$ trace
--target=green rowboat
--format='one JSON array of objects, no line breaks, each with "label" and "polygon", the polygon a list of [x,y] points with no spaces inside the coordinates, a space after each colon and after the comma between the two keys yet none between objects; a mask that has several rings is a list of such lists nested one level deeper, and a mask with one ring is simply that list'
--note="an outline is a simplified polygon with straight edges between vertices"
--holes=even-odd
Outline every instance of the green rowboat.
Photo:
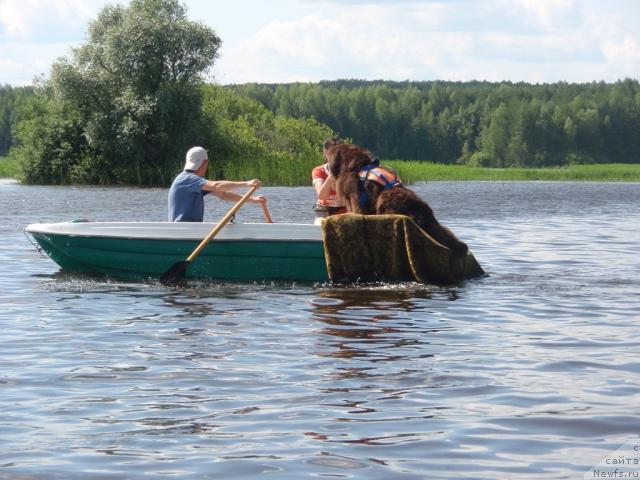
[{"label": "green rowboat", "polygon": [[[274,280],[322,282],[330,280],[341,283],[382,280],[448,284],[483,275],[483,270],[470,251],[465,257],[453,256],[448,248],[437,242],[422,230],[408,217],[401,215],[367,215],[347,214],[327,218],[321,225],[284,223],[227,223],[190,264],[186,272],[186,277],[243,281]],[[216,225],[211,223],[129,222],[97,222],[75,221],[70,222],[28,225],[25,230],[64,271],[106,275],[121,278],[160,278],[177,264],[183,263]]]},{"label": "green rowboat", "polygon": [[[107,275],[120,278],[157,278],[178,261],[184,261],[216,224],[209,223],[129,222],[74,222],[29,224],[25,230],[64,271]],[[225,226],[196,259],[186,272],[186,277],[223,279],[240,281],[267,279],[297,281],[327,281],[328,277],[320,225],[280,223],[232,223]]]}]

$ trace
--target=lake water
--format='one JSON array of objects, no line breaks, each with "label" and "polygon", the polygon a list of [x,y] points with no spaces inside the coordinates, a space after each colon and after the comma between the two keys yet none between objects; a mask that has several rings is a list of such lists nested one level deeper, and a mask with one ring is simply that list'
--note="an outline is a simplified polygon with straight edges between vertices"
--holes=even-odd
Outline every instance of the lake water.
[{"label": "lake water", "polygon": [[[415,284],[331,285],[287,283],[194,283],[183,289],[166,288],[157,283],[129,283],[61,274],[55,264],[35,250],[21,230],[30,222],[73,220],[165,220],[167,189],[23,186],[0,180],[0,479],[269,478],[430,479],[532,479],[597,478],[617,468],[628,478],[639,478],[640,446],[640,184],[480,182],[418,184],[414,188],[432,205],[439,219],[467,243],[489,276],[446,288]],[[312,188],[264,188],[274,221],[311,222]],[[216,221],[231,206],[207,199],[206,221]],[[241,210],[236,221],[261,221],[261,210],[250,204]]]}]

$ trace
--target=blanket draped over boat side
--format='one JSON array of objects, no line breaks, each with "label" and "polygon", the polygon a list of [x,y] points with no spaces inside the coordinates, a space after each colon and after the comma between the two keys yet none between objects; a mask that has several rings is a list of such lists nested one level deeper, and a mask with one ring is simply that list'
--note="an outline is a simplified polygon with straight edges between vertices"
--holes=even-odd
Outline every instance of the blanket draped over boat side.
[{"label": "blanket draped over boat side", "polygon": [[403,215],[370,215],[347,214],[331,216],[325,219],[322,225],[326,261],[329,278],[335,282],[346,282],[379,280],[414,281],[422,283],[448,284],[484,274],[482,269],[471,252],[465,257],[457,258],[450,253],[449,249],[433,239],[408,217]]}]

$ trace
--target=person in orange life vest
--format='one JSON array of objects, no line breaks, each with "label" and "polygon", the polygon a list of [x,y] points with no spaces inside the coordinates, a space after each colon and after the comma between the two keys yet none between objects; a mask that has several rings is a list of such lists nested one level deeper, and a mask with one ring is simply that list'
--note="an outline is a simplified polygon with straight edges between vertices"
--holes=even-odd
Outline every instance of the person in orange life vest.
[{"label": "person in orange life vest", "polygon": [[[314,206],[314,212],[317,217],[325,217],[331,215],[346,213],[346,209],[337,197],[335,189],[335,179],[328,170],[325,157],[325,163],[316,167],[312,171],[312,182],[317,194],[317,200]],[[323,155],[330,146],[343,143],[341,139],[337,137],[333,137],[325,140],[323,144]]]}]

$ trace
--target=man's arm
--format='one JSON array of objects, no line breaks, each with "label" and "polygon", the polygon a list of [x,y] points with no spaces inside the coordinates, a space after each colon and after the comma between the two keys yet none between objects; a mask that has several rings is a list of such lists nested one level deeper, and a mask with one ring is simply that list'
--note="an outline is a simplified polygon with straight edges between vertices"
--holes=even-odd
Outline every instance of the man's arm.
[{"label": "man's arm", "polygon": [[[258,179],[247,181],[207,181],[202,187],[202,189],[210,192],[217,197],[229,201],[238,201],[244,196],[232,191],[237,188],[258,186],[258,189],[261,185],[261,183]],[[255,197],[251,197],[247,200],[252,203],[266,204],[266,198],[261,196],[257,196]]]}]

